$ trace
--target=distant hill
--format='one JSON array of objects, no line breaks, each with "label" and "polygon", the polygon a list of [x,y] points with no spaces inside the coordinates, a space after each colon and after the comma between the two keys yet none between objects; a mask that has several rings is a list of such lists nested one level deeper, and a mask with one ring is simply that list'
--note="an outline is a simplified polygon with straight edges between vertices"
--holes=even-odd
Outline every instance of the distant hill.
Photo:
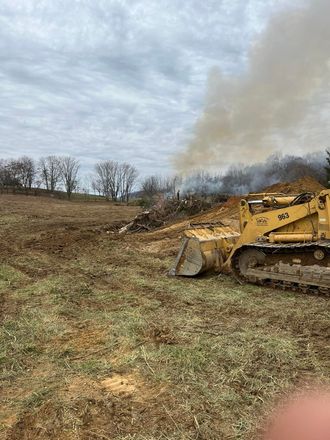
[{"label": "distant hill", "polygon": [[[65,191],[61,191],[57,190],[53,192],[51,192],[43,188],[34,188],[28,189],[30,188],[16,187],[0,187],[0,194],[12,194],[40,197],[47,197],[61,199],[67,199],[67,195]],[[72,193],[71,200],[86,200],[103,201],[106,199],[102,196],[92,194],[76,193]]]}]

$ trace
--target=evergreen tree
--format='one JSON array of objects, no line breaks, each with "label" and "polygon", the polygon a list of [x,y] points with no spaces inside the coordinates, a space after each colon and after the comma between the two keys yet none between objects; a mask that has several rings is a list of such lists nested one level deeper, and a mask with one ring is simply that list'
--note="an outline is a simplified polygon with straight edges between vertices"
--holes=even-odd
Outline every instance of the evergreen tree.
[{"label": "evergreen tree", "polygon": [[330,188],[330,151],[328,150],[326,150],[326,154],[327,154],[326,158],[327,164],[325,167],[326,173],[326,179],[328,188]]}]

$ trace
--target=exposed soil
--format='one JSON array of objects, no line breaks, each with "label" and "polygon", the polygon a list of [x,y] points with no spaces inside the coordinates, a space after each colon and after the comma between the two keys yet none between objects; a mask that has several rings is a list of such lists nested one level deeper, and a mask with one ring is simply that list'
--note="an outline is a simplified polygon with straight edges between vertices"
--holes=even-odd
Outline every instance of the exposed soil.
[{"label": "exposed soil", "polygon": [[329,330],[327,299],[261,289],[253,286],[239,286],[231,278],[207,276],[193,280],[167,278],[167,272],[179,247],[178,237],[188,223],[221,220],[237,226],[237,198],[233,198],[220,207],[153,232],[121,236],[116,232],[119,224],[125,224],[137,214],[138,208],[99,202],[69,202],[43,198],[20,196],[0,196],[0,332],[1,389],[0,438],[5,440],[148,439],[252,439],[261,415],[278,394],[302,381],[323,381],[329,370],[329,353],[326,335]]},{"label": "exposed soil", "polygon": [[318,193],[324,189],[326,189],[316,180],[312,176],[307,176],[292,182],[284,183],[280,182],[270,186],[264,189],[264,192],[269,192],[271,193],[278,192],[286,194],[299,194],[305,192],[313,192]]}]

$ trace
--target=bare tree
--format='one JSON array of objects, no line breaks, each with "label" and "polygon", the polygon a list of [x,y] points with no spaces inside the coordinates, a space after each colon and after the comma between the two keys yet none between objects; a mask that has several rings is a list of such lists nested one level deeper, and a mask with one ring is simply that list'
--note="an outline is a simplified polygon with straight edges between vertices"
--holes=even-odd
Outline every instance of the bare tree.
[{"label": "bare tree", "polygon": [[95,166],[95,175],[92,182],[93,189],[104,196],[109,200],[117,201],[119,197],[121,201],[128,202],[129,196],[136,181],[138,173],[135,167],[127,163],[123,163],[121,164],[115,161],[108,160],[98,162]]},{"label": "bare tree", "polygon": [[98,162],[95,166],[95,170],[96,176],[94,179],[94,187],[104,196],[108,199],[110,198],[110,176],[111,170],[110,172],[111,165],[110,167],[109,161],[104,162],[100,161],[102,162]]},{"label": "bare tree", "polygon": [[59,157],[60,164],[61,178],[65,188],[69,200],[70,199],[73,191],[77,188],[78,184],[78,173],[80,166],[79,161],[73,157],[69,156]]},{"label": "bare tree", "polygon": [[105,161],[102,161],[96,164],[95,167],[96,178],[94,180],[94,187],[100,188],[100,191],[108,200],[111,199],[115,201],[117,200],[120,187],[119,182],[119,166],[117,162],[109,160]]},{"label": "bare tree", "polygon": [[38,185],[39,183],[36,179],[36,169],[35,162],[32,158],[25,156],[18,159],[0,160],[0,185],[3,187],[12,187],[30,189],[34,186]]},{"label": "bare tree", "polygon": [[46,157],[41,157],[38,165],[39,173],[42,183],[46,188],[49,192],[54,192],[61,178],[61,161],[59,157],[51,155]]},{"label": "bare tree", "polygon": [[112,161],[107,161],[107,164],[109,172],[109,185],[110,195],[113,201],[117,201],[119,193],[120,185],[120,178],[119,174],[120,172],[120,168],[118,162]]},{"label": "bare tree", "polygon": [[85,174],[79,178],[79,187],[77,187],[78,192],[82,193],[83,194],[87,197],[91,194],[91,190],[94,190],[94,185],[93,181],[94,179],[92,174],[88,173],[89,174]]},{"label": "bare tree", "polygon": [[9,159],[5,164],[5,171],[6,179],[9,185],[14,186],[18,186],[16,187],[22,186],[19,178],[19,174],[20,168],[18,160],[14,159]]},{"label": "bare tree", "polygon": [[3,160],[3,158],[0,162],[0,185],[3,187],[15,187],[20,185],[17,175],[18,171],[17,170],[17,161],[11,160]]},{"label": "bare tree", "polygon": [[145,178],[142,183],[141,188],[143,193],[145,197],[151,198],[157,194],[161,192],[162,188],[161,176],[152,175]]},{"label": "bare tree", "polygon": [[36,176],[36,168],[35,161],[31,158],[25,156],[21,158],[21,178],[23,187],[31,189],[32,186],[34,182],[34,180]]},{"label": "bare tree", "polygon": [[150,198],[158,194],[161,194],[169,196],[174,196],[178,185],[182,183],[180,176],[164,177],[156,175],[152,175],[145,178],[142,183],[141,188],[143,193],[145,197]]},{"label": "bare tree", "polygon": [[94,175],[91,179],[91,186],[92,190],[100,196],[101,195],[103,195],[103,189],[101,180],[97,177],[94,177]]},{"label": "bare tree", "polygon": [[163,190],[166,195],[174,197],[177,196],[177,191],[179,191],[183,181],[181,176],[179,175],[172,175],[174,176],[169,176],[164,178],[163,181]]},{"label": "bare tree", "polygon": [[94,173],[87,173],[89,174],[85,175],[84,180],[86,183],[85,187],[88,188],[89,192],[91,192],[94,194],[98,194],[99,196],[101,195],[101,191],[99,187],[99,184],[96,178]]},{"label": "bare tree", "polygon": [[20,186],[27,189],[31,189],[36,173],[35,161],[31,158],[26,156],[22,156],[21,158],[17,159],[12,159],[7,162],[6,168],[8,175],[12,181],[12,182],[16,182],[16,186]]},{"label": "bare tree", "polygon": [[119,166],[119,173],[118,173],[120,181],[119,180],[120,192],[120,199],[125,202],[128,203],[130,194],[138,176],[138,172],[136,168],[128,163],[124,163]]}]

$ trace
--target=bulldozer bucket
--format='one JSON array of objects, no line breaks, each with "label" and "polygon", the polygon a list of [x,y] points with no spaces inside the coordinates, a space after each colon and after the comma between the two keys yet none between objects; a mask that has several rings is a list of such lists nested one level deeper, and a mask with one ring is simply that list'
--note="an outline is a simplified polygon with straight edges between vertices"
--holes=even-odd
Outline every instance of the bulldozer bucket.
[{"label": "bulldozer bucket", "polygon": [[211,270],[220,272],[223,265],[239,236],[240,235],[228,226],[220,225],[201,224],[199,225],[193,225],[185,231],[185,235],[174,266],[170,273],[179,276],[195,276],[201,273]]}]

